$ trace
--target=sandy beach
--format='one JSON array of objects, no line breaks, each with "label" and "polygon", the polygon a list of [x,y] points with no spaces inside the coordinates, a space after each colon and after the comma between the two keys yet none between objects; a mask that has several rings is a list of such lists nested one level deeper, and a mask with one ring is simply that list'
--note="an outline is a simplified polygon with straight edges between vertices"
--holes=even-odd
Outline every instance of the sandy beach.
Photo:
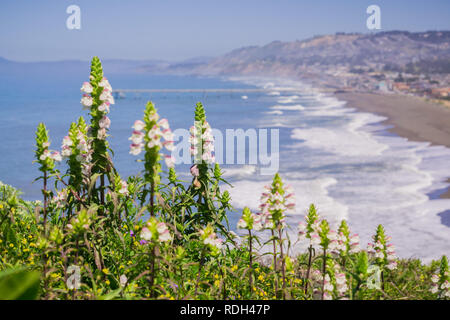
[{"label": "sandy beach", "polygon": [[[429,142],[434,145],[443,145],[450,148],[450,108],[415,97],[391,94],[357,93],[347,92],[345,93],[336,93],[336,96],[341,100],[347,101],[348,106],[387,117],[386,123],[392,126],[389,131],[413,141]],[[450,198],[450,188],[440,196],[443,198]]]}]

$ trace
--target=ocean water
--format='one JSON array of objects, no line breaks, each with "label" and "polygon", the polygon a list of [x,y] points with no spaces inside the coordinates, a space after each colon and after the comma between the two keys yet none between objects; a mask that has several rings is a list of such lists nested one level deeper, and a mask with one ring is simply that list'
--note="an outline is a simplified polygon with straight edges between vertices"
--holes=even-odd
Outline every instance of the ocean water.
[{"label": "ocean water", "polygon": [[[240,93],[172,93],[128,94],[111,107],[111,136],[109,140],[114,153],[113,161],[123,178],[138,173],[143,167],[129,153],[129,138],[134,120],[141,118],[146,101],[153,100],[162,117],[168,118],[172,129],[192,126],[195,103],[200,100],[204,103],[209,124],[223,132],[227,129],[279,129],[280,144],[279,155],[280,166],[279,171],[284,179],[293,186],[296,194],[296,211],[288,216],[291,236],[295,238],[295,226],[304,216],[310,203],[316,204],[320,215],[327,218],[335,228],[342,218],[347,220],[352,231],[359,234],[363,248],[379,223],[383,224],[397,249],[397,254],[402,257],[416,257],[428,260],[450,253],[450,229],[442,223],[440,213],[450,210],[450,200],[429,196],[447,187],[450,149],[440,146],[431,146],[427,143],[412,142],[387,132],[382,117],[348,108],[344,102],[299,82],[274,79],[239,78],[227,79],[171,76],[111,74],[108,78],[114,88],[269,88],[270,92]],[[80,85],[87,80],[88,70],[67,76],[62,72],[51,74],[36,73],[0,75],[0,180],[21,189],[26,199],[40,199],[40,183],[31,183],[39,174],[36,164],[32,164],[34,152],[34,132],[39,122],[44,122],[49,130],[52,142],[51,149],[59,149],[63,138],[72,122],[82,115],[87,117],[80,104]],[[271,176],[261,175],[260,165],[224,165],[225,176],[234,186],[230,190],[233,205],[238,211],[229,213],[232,227],[239,218],[239,209],[247,206],[256,211],[259,204],[259,195],[264,185],[270,182]],[[176,168],[181,177],[189,179],[189,165],[181,165]],[[281,88],[296,89],[286,94]]]}]

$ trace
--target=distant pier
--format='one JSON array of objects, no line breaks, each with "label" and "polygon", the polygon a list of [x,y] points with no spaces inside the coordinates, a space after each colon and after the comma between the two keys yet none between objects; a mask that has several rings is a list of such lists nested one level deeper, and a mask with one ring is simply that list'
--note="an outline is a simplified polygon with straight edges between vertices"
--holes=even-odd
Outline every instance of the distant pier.
[{"label": "distant pier", "polygon": [[128,93],[253,93],[268,92],[266,93],[275,92],[297,92],[300,90],[296,88],[260,88],[207,88],[202,88],[198,89],[114,89],[113,93],[121,94]]}]

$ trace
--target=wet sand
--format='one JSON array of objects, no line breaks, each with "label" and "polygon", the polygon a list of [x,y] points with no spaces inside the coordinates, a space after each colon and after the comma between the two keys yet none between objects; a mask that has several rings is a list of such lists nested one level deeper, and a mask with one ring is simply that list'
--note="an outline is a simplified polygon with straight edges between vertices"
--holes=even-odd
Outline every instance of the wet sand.
[{"label": "wet sand", "polygon": [[[391,94],[357,93],[347,92],[335,94],[341,100],[347,101],[347,106],[384,116],[388,118],[385,123],[391,126],[389,131],[413,141],[429,142],[433,145],[443,145],[450,148],[450,108],[415,97]],[[441,198],[450,198],[450,188],[440,195]],[[450,177],[447,181],[450,183]]]}]

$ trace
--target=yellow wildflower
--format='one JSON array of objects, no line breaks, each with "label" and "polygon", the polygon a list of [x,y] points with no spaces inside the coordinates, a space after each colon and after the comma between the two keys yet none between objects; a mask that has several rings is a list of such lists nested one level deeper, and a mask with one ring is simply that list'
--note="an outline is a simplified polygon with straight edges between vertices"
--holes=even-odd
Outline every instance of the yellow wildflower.
[{"label": "yellow wildflower", "polygon": [[105,268],[101,271],[105,274],[108,275],[109,274],[109,270],[106,268]]}]

